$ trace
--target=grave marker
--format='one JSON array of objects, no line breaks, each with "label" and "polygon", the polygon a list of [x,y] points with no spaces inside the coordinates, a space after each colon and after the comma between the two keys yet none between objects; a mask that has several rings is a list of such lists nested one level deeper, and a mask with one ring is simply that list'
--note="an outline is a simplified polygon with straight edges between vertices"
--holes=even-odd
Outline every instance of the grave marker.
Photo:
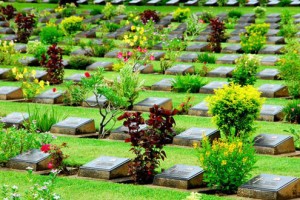
[{"label": "grave marker", "polygon": [[219,81],[213,81],[200,88],[199,92],[201,93],[208,94],[213,94],[215,93],[214,90],[219,89],[224,87],[224,85],[228,85],[228,82],[224,82],[223,80],[223,82]]},{"label": "grave marker", "polygon": [[68,117],[68,118],[62,121],[57,123],[52,126],[50,132],[53,133],[65,134],[72,135],[78,135],[83,134],[94,133],[96,132],[94,119],[84,118],[72,117]]},{"label": "grave marker", "polygon": [[226,67],[220,66],[222,67],[219,67],[209,72],[208,72],[207,76],[210,77],[221,77],[223,78],[232,77],[232,72],[233,72],[235,68],[233,67]]},{"label": "grave marker", "polygon": [[263,85],[259,87],[259,91],[262,92],[261,96],[264,97],[272,98],[281,97],[288,97],[289,95],[288,88],[286,86],[278,84],[263,84]]},{"label": "grave marker", "polygon": [[203,101],[198,104],[190,108],[188,112],[188,115],[201,116],[207,117],[211,115],[208,114],[209,107],[208,109],[208,103],[205,101]]},{"label": "grave marker", "polygon": [[165,72],[165,74],[171,75],[175,75],[182,74],[180,75],[189,74],[193,74],[194,72],[194,67],[193,65],[183,64],[175,64],[177,65],[170,67],[172,68],[168,68]]},{"label": "grave marker", "polygon": [[7,100],[22,99],[23,97],[23,93],[21,87],[9,86],[3,86],[1,87],[0,88],[0,100]]},{"label": "grave marker", "polygon": [[164,109],[171,110],[172,108],[172,99],[168,98],[153,97],[149,97],[145,99],[134,105],[133,110],[136,111],[144,111],[149,112],[149,109],[153,107],[155,105],[157,105],[164,108]]},{"label": "grave marker", "polygon": [[261,111],[260,110],[260,115],[259,120],[268,121],[278,121],[283,120],[284,115],[283,112],[283,106],[271,105],[263,105]]},{"label": "grave marker", "polygon": [[169,79],[164,79],[158,82],[157,82],[151,86],[151,90],[167,91],[171,91],[173,87],[172,87],[174,79],[168,78]]},{"label": "grave marker", "polygon": [[1,119],[0,118],[0,122],[4,123],[5,125],[5,127],[9,127],[13,126],[17,127],[17,128],[22,126],[23,123],[29,119],[29,117],[28,113],[16,112],[12,112],[14,113],[11,113]]},{"label": "grave marker", "polygon": [[63,92],[61,91],[55,91],[54,93],[53,89],[50,89],[45,92],[41,94],[40,94],[33,99],[33,102],[37,103],[54,104],[59,104],[63,102]]}]

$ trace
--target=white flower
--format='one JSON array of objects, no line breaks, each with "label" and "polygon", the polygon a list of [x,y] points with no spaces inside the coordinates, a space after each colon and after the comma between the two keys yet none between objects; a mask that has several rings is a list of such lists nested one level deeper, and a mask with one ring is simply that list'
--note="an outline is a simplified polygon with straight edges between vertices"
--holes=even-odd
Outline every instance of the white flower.
[{"label": "white flower", "polygon": [[53,199],[58,200],[60,199],[60,196],[59,195],[54,193],[53,195]]},{"label": "white flower", "polygon": [[18,188],[19,187],[15,185],[11,187],[13,188],[11,189],[17,190]]},{"label": "white flower", "polygon": [[33,170],[33,168],[28,166],[26,169],[27,170]]}]

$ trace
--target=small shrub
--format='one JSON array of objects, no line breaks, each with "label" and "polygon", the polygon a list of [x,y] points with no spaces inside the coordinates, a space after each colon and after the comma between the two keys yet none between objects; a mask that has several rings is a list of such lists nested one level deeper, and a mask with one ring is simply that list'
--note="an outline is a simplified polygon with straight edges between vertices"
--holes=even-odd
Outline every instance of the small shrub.
[{"label": "small shrub", "polygon": [[218,7],[219,6],[223,6],[229,1],[227,0],[217,0]]},{"label": "small shrub", "polygon": [[176,109],[178,112],[178,114],[188,114],[189,109],[193,106],[192,105],[191,102],[195,99],[190,96],[186,96],[184,99]]},{"label": "small shrub", "polygon": [[300,131],[299,129],[297,130],[293,128],[289,128],[288,130],[284,130],[284,131],[289,133],[293,136],[294,140],[294,144],[296,149],[299,150],[300,148]]},{"label": "small shrub", "polygon": [[15,50],[15,43],[13,41],[7,42],[9,41],[1,41],[0,39],[0,64],[3,65],[16,65],[17,63],[16,59],[17,60],[18,60],[17,57],[21,54]]},{"label": "small shrub", "polygon": [[[166,144],[171,142],[175,134],[173,127],[175,125],[175,121],[173,117],[177,112],[176,110],[171,111],[160,108],[156,105],[150,109],[150,113],[149,118],[146,122],[142,117],[140,112],[126,112],[117,119],[120,120],[126,119],[123,123],[124,126],[128,127],[129,131],[130,138],[126,139],[125,142],[131,142],[131,150],[136,156],[130,165],[129,173],[133,178],[134,182],[139,184],[150,183],[152,182],[154,177],[157,172],[155,170],[160,166],[160,160],[164,160],[166,158],[166,154],[163,148]],[[139,126],[145,124],[147,125],[147,129],[140,130]]]},{"label": "small shrub", "polygon": [[281,25],[278,35],[281,36],[285,37],[287,39],[294,38],[296,35],[298,31],[297,25],[295,25],[292,21],[289,23]]},{"label": "small shrub", "polygon": [[213,12],[207,11],[204,12],[203,11],[199,17],[199,19],[200,19],[205,23],[209,23],[210,21],[211,20],[215,18],[215,16],[211,13]]},{"label": "small shrub", "polygon": [[244,7],[245,5],[248,1],[249,0],[238,0],[239,5],[240,7]]},{"label": "small shrub", "polygon": [[268,2],[270,1],[266,0],[257,0],[259,1],[259,5],[265,7],[266,7]]},{"label": "small shrub", "polygon": [[34,54],[32,55],[40,61],[42,60],[42,55],[44,55],[47,51],[47,46],[43,44],[39,41],[29,41],[27,45],[27,53],[30,54]]},{"label": "small shrub", "polygon": [[208,103],[209,113],[213,115],[213,121],[217,126],[224,136],[228,137],[232,134],[237,137],[248,139],[250,134],[255,130],[254,124],[254,120],[259,116],[260,111],[263,101],[260,97],[260,92],[252,86],[243,86],[232,84],[226,85],[221,89],[215,90],[215,95],[207,98],[206,100]]},{"label": "small shrub", "polygon": [[216,61],[216,56],[214,54],[210,54],[206,52],[202,53],[199,53],[198,56],[198,62],[205,63],[209,63],[214,64]]},{"label": "small shrub", "polygon": [[228,13],[228,17],[230,18],[234,18],[238,19],[242,16],[242,12],[238,10],[234,9],[235,10],[230,10]]},{"label": "small shrub", "polygon": [[221,47],[221,42],[224,40],[225,36],[225,26],[223,21],[221,21],[218,18],[210,20],[210,24],[212,28],[212,32],[211,32],[209,37],[210,47],[213,52],[220,53],[222,48]]},{"label": "small shrub", "polygon": [[76,32],[81,30],[82,28],[82,23],[83,19],[82,17],[74,16],[70,16],[72,17],[65,18],[62,20],[61,25],[63,31],[66,36],[68,36],[76,33]]},{"label": "small shrub", "polygon": [[100,14],[102,14],[102,10],[99,8],[93,8],[90,13],[90,15],[94,16]]},{"label": "small shrub", "polygon": [[104,15],[105,19],[111,19],[114,15],[115,17],[115,9],[113,5],[109,2],[106,2],[106,4],[102,10],[102,14]]},{"label": "small shrub", "polygon": [[179,8],[181,7],[178,8],[174,11],[173,16],[174,20],[179,21],[177,22],[182,22],[184,20],[188,18],[191,13],[190,9],[188,8]]},{"label": "small shrub", "polygon": [[31,14],[27,14],[18,13],[15,18],[15,22],[17,26],[17,34],[18,42],[25,43],[27,43],[30,36],[31,36],[34,26],[36,22],[35,15]]},{"label": "small shrub", "polygon": [[260,64],[260,60],[257,57],[250,54],[248,55],[244,54],[239,58],[237,59],[236,66],[235,70],[233,71],[232,80],[235,84],[238,84],[242,86],[249,85],[254,85],[257,79],[256,74],[257,74],[257,70]]},{"label": "small shrub", "polygon": [[69,63],[69,68],[72,69],[79,69],[84,70],[86,67],[94,62],[94,60],[90,57],[82,55],[78,55],[74,56],[70,56]]},{"label": "small shrub", "polygon": [[5,7],[1,6],[0,7],[0,13],[6,18],[4,19],[8,21],[12,19],[15,15],[16,8],[15,8],[11,5],[6,5]]},{"label": "small shrub", "polygon": [[56,44],[62,40],[63,38],[63,34],[58,28],[58,27],[51,26],[47,26],[43,28],[42,29],[40,33],[40,39],[43,44],[48,45]]},{"label": "small shrub", "polygon": [[115,14],[117,15],[121,15],[125,14],[126,8],[126,6],[124,5],[118,5],[115,9]]},{"label": "small shrub", "polygon": [[259,6],[258,6],[253,9],[253,10],[257,18],[261,18],[265,17],[266,12],[266,8]]},{"label": "small shrub", "polygon": [[49,47],[47,51],[47,55],[45,54],[43,54],[41,62],[41,65],[46,68],[47,74],[47,80],[52,84],[58,84],[63,82],[64,74],[64,67],[62,57],[63,50],[55,44],[53,44],[53,45]]},{"label": "small shrub", "polygon": [[80,106],[85,99],[86,95],[88,91],[80,84],[74,84],[74,82],[72,81],[68,81],[64,83],[65,87],[66,87],[66,91],[63,95],[63,103],[64,105],[73,106]]},{"label": "small shrub", "polygon": [[108,32],[114,32],[121,27],[119,26],[121,25],[111,22],[104,21],[102,22],[103,28],[104,30]]},{"label": "small shrub", "polygon": [[300,100],[291,100],[293,101],[289,101],[285,107],[283,111],[284,111],[285,115],[285,120],[291,123],[300,124]]},{"label": "small shrub", "polygon": [[48,168],[51,169],[56,169],[66,172],[68,171],[65,164],[62,162],[69,157],[68,156],[64,154],[62,150],[60,149],[67,147],[67,144],[65,143],[60,144],[62,145],[50,144],[43,144],[42,148],[41,146],[41,151],[43,151],[45,153],[49,153],[50,155],[50,160],[48,164]]},{"label": "small shrub", "polygon": [[289,4],[293,1],[289,0],[280,0],[278,6],[282,7],[289,6],[291,5]]},{"label": "small shrub", "polygon": [[147,24],[149,20],[154,21],[152,22],[157,23],[160,19],[157,13],[155,12],[157,11],[151,10],[146,10],[140,14],[140,18],[143,23],[143,24]]},{"label": "small shrub", "polygon": [[207,80],[205,79],[204,79],[198,75],[192,75],[189,74],[185,75],[177,75],[175,79],[172,84],[173,88],[176,92],[183,92],[198,93],[200,88],[206,84],[207,84]]},{"label": "small shrub", "polygon": [[193,40],[196,37],[204,30],[205,24],[201,21],[197,19],[199,18],[195,15],[193,14],[185,20],[185,22],[187,26],[185,33],[185,34],[190,37],[185,37],[185,39]]},{"label": "small shrub", "polygon": [[198,150],[200,154],[200,163],[201,167],[205,170],[204,176],[204,180],[208,185],[208,187],[216,189],[220,192],[229,194],[236,193],[238,187],[247,181],[250,175],[251,170],[253,170],[256,162],[255,151],[253,144],[245,142],[238,138],[233,137],[227,140],[225,139],[214,140],[212,144],[210,142],[208,138],[204,137],[202,141],[201,146]]}]

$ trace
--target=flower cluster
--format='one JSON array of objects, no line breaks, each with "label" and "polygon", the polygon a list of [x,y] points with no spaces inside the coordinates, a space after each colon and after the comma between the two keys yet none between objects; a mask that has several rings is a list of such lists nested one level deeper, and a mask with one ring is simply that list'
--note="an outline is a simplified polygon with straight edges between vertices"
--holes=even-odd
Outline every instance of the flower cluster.
[{"label": "flower cluster", "polygon": [[1,41],[0,39],[0,64],[5,65],[11,65],[15,64],[15,59],[13,59],[13,55],[18,53],[15,49],[15,43],[12,41]]},{"label": "flower cluster", "polygon": [[131,32],[128,34],[124,35],[124,39],[123,41],[127,44],[132,47],[138,47],[138,46],[142,47],[146,47],[146,44],[147,38],[144,34],[145,31],[144,27],[141,27],[131,26]]},{"label": "flower cluster", "polygon": [[67,145],[66,143],[62,143],[61,145],[50,144],[46,144],[42,145],[41,150],[42,151],[45,153],[49,153],[51,158],[50,162],[48,164],[48,168],[51,169],[56,169],[65,170],[65,166],[63,164],[63,160],[69,157],[63,153],[61,149],[62,148],[67,147]]}]

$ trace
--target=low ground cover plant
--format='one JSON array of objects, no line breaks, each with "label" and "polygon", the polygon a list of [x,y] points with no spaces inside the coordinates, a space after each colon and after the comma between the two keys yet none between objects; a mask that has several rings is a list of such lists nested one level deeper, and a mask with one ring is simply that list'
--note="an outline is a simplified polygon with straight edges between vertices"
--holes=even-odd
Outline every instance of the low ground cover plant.
[{"label": "low ground cover plant", "polygon": [[285,107],[283,111],[284,111],[285,116],[285,120],[291,123],[300,124],[300,100],[298,99],[293,99],[295,100],[290,100]]},{"label": "low ground cover plant", "polygon": [[202,87],[207,84],[207,80],[202,77],[199,75],[192,75],[188,74],[186,75],[177,75],[175,79],[173,80],[172,85],[174,91],[179,92],[198,93],[201,87]]}]

